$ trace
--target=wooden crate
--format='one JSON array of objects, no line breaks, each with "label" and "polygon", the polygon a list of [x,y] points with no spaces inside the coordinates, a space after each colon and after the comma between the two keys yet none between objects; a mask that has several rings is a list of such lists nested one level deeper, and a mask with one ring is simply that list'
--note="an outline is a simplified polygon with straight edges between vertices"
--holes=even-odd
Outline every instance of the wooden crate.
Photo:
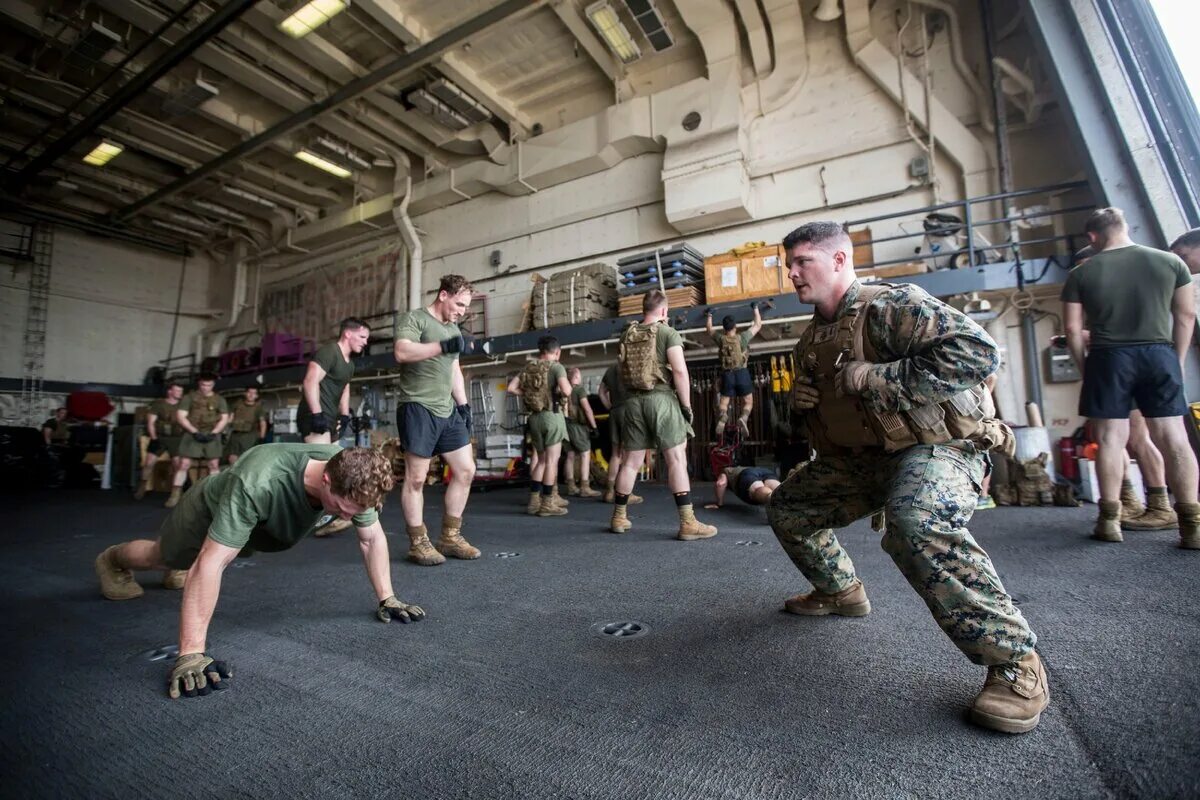
[{"label": "wooden crate", "polygon": [[786,274],[784,254],[781,245],[770,245],[739,254],[732,252],[705,258],[705,292],[708,303],[729,302],[748,298],[780,294],[786,290]]},{"label": "wooden crate", "polygon": [[[667,290],[668,307],[672,309],[693,307],[705,303],[705,297],[698,286],[689,286]],[[618,316],[642,315],[643,294],[621,296],[619,303]]]},{"label": "wooden crate", "polygon": [[850,231],[849,235],[853,246],[853,262],[856,267],[870,268],[874,261],[873,245],[871,244],[872,232],[868,226],[857,230]]},{"label": "wooden crate", "polygon": [[882,280],[925,273],[929,271],[927,262],[915,261],[901,264],[891,265],[872,269],[856,270],[856,274],[860,280],[867,281]]}]

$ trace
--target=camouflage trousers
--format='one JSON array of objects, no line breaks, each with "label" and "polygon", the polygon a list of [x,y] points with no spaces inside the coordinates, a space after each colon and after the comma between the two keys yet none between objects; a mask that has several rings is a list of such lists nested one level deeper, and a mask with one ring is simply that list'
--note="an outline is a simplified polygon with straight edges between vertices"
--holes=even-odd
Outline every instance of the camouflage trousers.
[{"label": "camouflage trousers", "polygon": [[962,446],[918,445],[898,453],[822,457],[796,472],[774,491],[766,511],[775,534],[792,561],[819,592],[836,593],[849,587],[857,579],[853,564],[831,529],[843,527],[882,508],[887,522],[881,545],[927,605],[940,627],[969,659],[977,664],[992,665],[1016,661],[1034,648],[1036,637],[1004,588],[988,556],[967,530],[986,470],[986,458],[965,441]]}]

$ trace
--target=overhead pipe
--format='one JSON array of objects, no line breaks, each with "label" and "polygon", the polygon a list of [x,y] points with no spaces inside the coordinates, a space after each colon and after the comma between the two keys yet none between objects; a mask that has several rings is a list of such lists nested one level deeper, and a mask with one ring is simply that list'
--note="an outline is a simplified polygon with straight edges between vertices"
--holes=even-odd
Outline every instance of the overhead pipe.
[{"label": "overhead pipe", "polygon": [[[399,164],[396,173],[393,197],[399,195],[403,183],[403,194],[397,204],[393,206],[393,216],[407,252],[408,280],[408,311],[421,306],[423,274],[422,243],[409,214],[408,209],[412,194],[412,178],[410,170],[406,168],[402,182]],[[397,262],[396,291],[398,296],[400,283],[398,270],[400,266]],[[396,312],[400,310],[397,297]],[[406,156],[403,160],[407,162]]]},{"label": "overhead pipe", "polygon": [[100,126],[206,42],[214,37],[238,17],[254,5],[257,0],[231,0],[198,24],[143,71],[119,88],[105,101],[61,137],[50,144],[9,182],[10,190],[18,191],[26,186],[36,176]]}]

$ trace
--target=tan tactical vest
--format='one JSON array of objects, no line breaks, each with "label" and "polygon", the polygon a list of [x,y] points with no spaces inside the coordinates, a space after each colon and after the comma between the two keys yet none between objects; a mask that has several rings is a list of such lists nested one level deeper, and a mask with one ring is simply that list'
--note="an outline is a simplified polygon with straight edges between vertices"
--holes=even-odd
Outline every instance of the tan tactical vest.
[{"label": "tan tactical vest", "polygon": [[519,383],[525,411],[535,413],[550,409],[552,405],[552,389],[549,384],[549,372],[553,362],[549,360],[539,359],[526,365],[521,374]]},{"label": "tan tactical vest", "polygon": [[220,397],[215,394],[205,397],[197,391],[192,393],[191,402],[188,412],[188,420],[201,432],[210,432],[220,418]]},{"label": "tan tactical vest", "polygon": [[243,400],[239,400],[235,406],[233,412],[231,427],[234,432],[243,433],[255,431],[261,406],[259,402],[253,405],[248,404]]},{"label": "tan tactical vest", "polygon": [[618,358],[621,379],[627,390],[638,391],[649,391],[667,382],[661,365],[658,360],[657,345],[657,332],[661,322],[657,321],[648,325],[637,323],[631,324],[622,335],[619,343]]},{"label": "tan tactical vest", "polygon": [[739,369],[746,366],[748,362],[747,355],[742,348],[741,335],[735,331],[733,335],[723,334],[719,337],[718,344],[720,365],[723,370],[727,371]]},{"label": "tan tactical vest", "polygon": [[939,404],[914,408],[903,412],[880,412],[869,409],[858,396],[838,396],[834,380],[842,365],[850,361],[879,362],[878,355],[865,333],[867,306],[883,292],[892,287],[886,283],[861,287],[860,295],[840,319],[831,323],[823,323],[815,318],[802,335],[794,351],[799,372],[809,377],[820,392],[820,404],[805,415],[810,441],[819,454],[834,454],[881,448],[886,453],[896,452],[918,444],[941,444],[954,440],[971,440],[981,450],[1012,448],[1012,433],[1004,423],[994,418],[995,410],[990,391],[982,384],[966,390]]},{"label": "tan tactical vest", "polygon": [[156,415],[155,425],[157,434],[161,437],[171,437],[179,433],[176,417],[176,413],[179,404],[171,404],[164,399],[160,399],[150,406],[150,412]]}]

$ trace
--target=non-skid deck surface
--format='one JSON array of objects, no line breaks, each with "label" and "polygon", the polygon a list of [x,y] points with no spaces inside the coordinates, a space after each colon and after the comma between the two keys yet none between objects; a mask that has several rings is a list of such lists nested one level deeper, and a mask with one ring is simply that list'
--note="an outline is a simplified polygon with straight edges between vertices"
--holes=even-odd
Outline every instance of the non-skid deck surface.
[{"label": "non-skid deck surface", "polygon": [[[391,537],[397,594],[430,612],[420,625],[379,624],[353,536],[305,542],[285,554],[261,554],[228,570],[210,636],[209,651],[235,664],[233,688],[202,699],[169,701],[163,689],[170,659],[154,661],[146,654],[176,642],[179,594],[156,587],[154,574],[141,575],[148,592],[139,600],[117,604],[99,598],[91,562],[103,546],[157,529],[162,496],[138,504],[110,492],[67,492],[9,499],[9,523],[0,530],[0,624],[5,661],[0,729],[0,782],[5,797],[420,798],[987,798],[1196,797],[1200,791],[1200,553],[1173,548],[1175,533],[1128,534],[1125,545],[1100,545],[1085,538],[1095,509],[998,509],[977,513],[973,527],[1036,629],[1051,676],[1052,704],[1036,732],[1016,738],[972,728],[963,713],[984,677],[949,644],[862,522],[842,533],[873,599],[874,612],[862,619],[798,618],[778,612],[783,598],[806,587],[770,534],[762,511],[736,505],[704,515],[722,527],[714,540],[684,544],[669,538],[675,515],[665,490],[649,486],[630,535],[605,534],[608,506],[576,499],[567,518],[525,517],[523,490],[475,494],[468,509],[466,535],[485,551],[480,560],[427,569],[405,563],[403,537]],[[649,626],[645,636],[618,640],[595,633],[596,625],[626,620]],[[383,513],[388,531],[403,531],[395,497]],[[429,519],[439,519],[441,497],[431,490]]]}]

